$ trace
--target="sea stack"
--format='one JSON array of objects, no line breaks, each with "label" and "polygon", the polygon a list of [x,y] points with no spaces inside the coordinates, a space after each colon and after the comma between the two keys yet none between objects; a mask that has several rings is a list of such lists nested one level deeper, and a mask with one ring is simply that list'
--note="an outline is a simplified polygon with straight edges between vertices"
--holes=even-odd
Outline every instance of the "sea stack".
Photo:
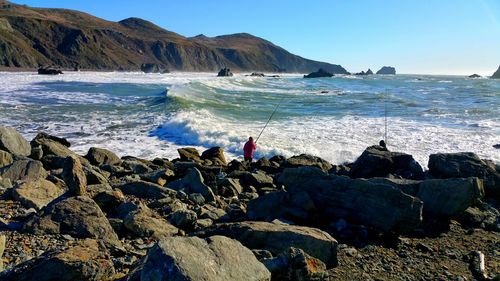
[{"label": "sea stack", "polygon": [[491,76],[491,78],[496,79],[500,79],[500,65],[499,67],[495,73]]},{"label": "sea stack", "polygon": [[304,78],[315,78],[328,77],[332,77],[333,75],[332,73],[328,72],[321,68],[318,71],[310,73],[311,74],[305,75],[304,74]]},{"label": "sea stack", "polygon": [[217,77],[229,77],[233,76],[233,74],[229,68],[222,68],[218,73]]},{"label": "sea stack", "polygon": [[366,72],[362,71],[354,74],[359,76],[366,75],[372,75],[373,73],[371,69],[368,69]]},{"label": "sea stack", "polygon": [[376,74],[385,75],[395,75],[396,73],[396,69],[394,67],[388,66],[383,66],[381,69],[376,72]]},{"label": "sea stack", "polygon": [[481,76],[477,74],[471,74],[473,75],[469,75],[468,78],[481,78]]}]

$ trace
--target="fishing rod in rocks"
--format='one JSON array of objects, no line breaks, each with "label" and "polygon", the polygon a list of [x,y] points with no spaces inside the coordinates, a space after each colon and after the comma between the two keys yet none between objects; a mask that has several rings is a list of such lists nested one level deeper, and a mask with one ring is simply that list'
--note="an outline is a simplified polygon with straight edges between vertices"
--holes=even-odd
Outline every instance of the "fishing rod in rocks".
[{"label": "fishing rod in rocks", "polygon": [[278,103],[275,108],[274,110],[267,121],[265,125],[258,136],[255,142],[256,143],[257,143],[262,134],[267,127],[272,118],[278,109],[284,99],[284,96]]}]

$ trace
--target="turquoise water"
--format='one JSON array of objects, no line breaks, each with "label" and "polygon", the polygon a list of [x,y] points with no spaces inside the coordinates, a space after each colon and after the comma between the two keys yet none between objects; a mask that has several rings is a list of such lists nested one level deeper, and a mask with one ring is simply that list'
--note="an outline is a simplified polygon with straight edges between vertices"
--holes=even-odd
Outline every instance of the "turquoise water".
[{"label": "turquoise water", "polygon": [[279,106],[271,122],[259,141],[257,153],[260,157],[281,154],[288,156],[301,153],[308,153],[320,156],[334,163],[354,160],[366,147],[378,142],[385,134],[385,124],[387,119],[387,140],[390,149],[412,153],[425,167],[429,154],[441,151],[473,151],[484,157],[500,162],[500,151],[491,146],[500,142],[500,81],[489,79],[471,79],[455,76],[435,76],[411,75],[356,77],[349,76],[315,79],[304,79],[298,75],[286,75],[279,78],[262,78],[240,75],[230,78],[218,78],[206,73],[182,73],[162,75],[147,75],[140,73],[70,73],[56,77],[47,77],[22,73],[0,73],[4,87],[0,89],[0,123],[18,128],[28,139],[41,130],[71,139],[75,151],[83,153],[91,146],[107,147],[122,155],[134,155],[150,158],[158,156],[170,158],[176,157],[176,148],[190,145],[201,149],[212,146],[223,146],[229,158],[241,156],[242,145],[249,135],[257,136],[274,109]]}]

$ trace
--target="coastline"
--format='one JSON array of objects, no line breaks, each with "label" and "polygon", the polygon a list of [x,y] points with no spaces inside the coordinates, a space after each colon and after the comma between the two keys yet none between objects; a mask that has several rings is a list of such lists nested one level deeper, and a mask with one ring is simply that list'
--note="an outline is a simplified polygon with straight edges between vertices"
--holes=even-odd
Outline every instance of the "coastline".
[{"label": "coastline", "polygon": [[[222,148],[214,147],[202,152],[191,148],[180,148],[177,159],[142,159],[132,156],[118,157],[110,150],[91,148],[85,156],[74,153],[69,142],[62,138],[41,133],[29,143],[13,130],[0,126],[0,183],[2,190],[0,205],[4,207],[0,216],[0,241],[6,239],[3,259],[8,270],[0,274],[6,281],[35,274],[57,274],[47,267],[38,268],[36,264],[52,265],[61,256],[71,257],[72,266],[63,261],[56,267],[85,279],[92,275],[100,279],[131,280],[138,271],[147,277],[149,265],[143,258],[153,259],[159,249],[157,243],[190,243],[196,239],[209,243],[219,235],[227,237],[223,255],[239,256],[251,249],[254,254],[245,258],[251,268],[233,265],[232,270],[247,270],[280,280],[291,273],[307,280],[359,280],[371,278],[414,280],[439,277],[447,279],[457,277],[473,279],[485,274],[493,278],[500,269],[500,257],[496,246],[500,236],[500,187],[498,166],[467,153],[437,154],[431,157],[429,171],[424,171],[409,154],[389,151],[379,146],[370,146],[353,164],[333,165],[318,157],[303,155],[257,159],[251,164],[235,160],[227,162]],[[99,269],[76,254],[84,248],[103,267]],[[482,272],[477,265],[476,250],[487,257],[486,271]],[[446,170],[450,166],[462,167],[457,174]],[[189,255],[180,248],[172,257]],[[315,263],[313,268],[296,262]],[[244,247],[236,252],[229,252],[232,247]],[[184,274],[188,274],[190,264],[185,264]],[[228,246],[237,241],[244,246]],[[293,239],[297,235],[305,242]]]}]

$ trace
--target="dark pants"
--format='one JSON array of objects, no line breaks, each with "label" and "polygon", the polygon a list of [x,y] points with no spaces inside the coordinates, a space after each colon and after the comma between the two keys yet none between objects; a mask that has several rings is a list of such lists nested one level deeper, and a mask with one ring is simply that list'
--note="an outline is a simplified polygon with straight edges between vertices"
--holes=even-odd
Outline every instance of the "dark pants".
[{"label": "dark pants", "polygon": [[250,157],[244,157],[245,162],[252,162],[253,159]]}]

